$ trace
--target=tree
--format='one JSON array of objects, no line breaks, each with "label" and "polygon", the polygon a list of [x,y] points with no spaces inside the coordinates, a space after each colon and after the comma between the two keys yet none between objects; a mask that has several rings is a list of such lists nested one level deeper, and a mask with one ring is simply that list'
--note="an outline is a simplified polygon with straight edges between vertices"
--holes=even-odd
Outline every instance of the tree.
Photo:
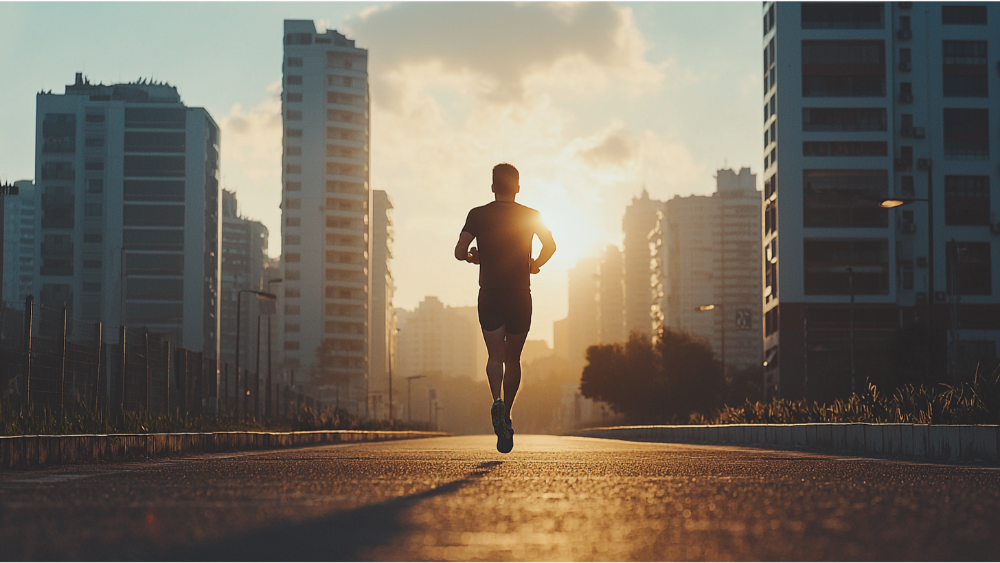
[{"label": "tree", "polygon": [[642,424],[672,421],[686,421],[693,412],[707,415],[722,406],[723,386],[721,365],[714,357],[708,344],[686,333],[662,329],[654,346],[645,336],[633,333],[626,344],[598,345],[587,349],[588,364],[584,369],[581,382],[581,393],[586,397],[606,402],[615,412],[624,414],[630,421]]}]

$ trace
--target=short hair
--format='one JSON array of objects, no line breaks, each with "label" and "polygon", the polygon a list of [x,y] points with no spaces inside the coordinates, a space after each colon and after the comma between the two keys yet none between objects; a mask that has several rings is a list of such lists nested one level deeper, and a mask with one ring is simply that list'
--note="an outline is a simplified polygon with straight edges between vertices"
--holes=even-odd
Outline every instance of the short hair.
[{"label": "short hair", "polygon": [[515,193],[519,184],[519,172],[513,165],[506,163],[501,163],[494,167],[492,173],[494,191],[498,193],[507,194]]}]

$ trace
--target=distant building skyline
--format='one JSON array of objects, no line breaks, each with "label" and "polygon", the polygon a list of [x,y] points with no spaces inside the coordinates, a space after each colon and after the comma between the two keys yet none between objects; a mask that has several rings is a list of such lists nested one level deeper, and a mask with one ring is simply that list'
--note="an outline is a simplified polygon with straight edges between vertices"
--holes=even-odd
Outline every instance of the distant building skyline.
[{"label": "distant building skyline", "polygon": [[728,370],[760,365],[762,360],[761,325],[762,318],[760,237],[761,233],[761,193],[756,188],[756,177],[747,166],[738,171],[723,168],[716,173],[717,191],[710,196],[674,197],[666,202],[651,239],[656,247],[654,274],[657,283],[654,292],[654,335],[659,326],[687,332],[708,342],[719,360],[724,361]]},{"label": "distant building skyline", "polygon": [[[220,361],[235,363],[237,310],[240,290],[276,291],[280,285],[268,287],[265,271],[268,245],[268,230],[261,222],[240,216],[237,196],[232,192],[223,188],[222,214],[223,224],[222,232],[221,329]],[[257,349],[256,330],[256,318],[266,310],[273,310],[276,317],[277,309],[274,303],[264,304],[251,295],[244,294],[242,301],[240,359],[240,366],[255,370]],[[262,327],[262,349],[266,343],[267,325]],[[272,335],[276,325],[280,324],[280,318],[273,318],[271,322]]]},{"label": "distant building skyline", "polygon": [[21,180],[12,183],[18,193],[6,193],[2,195],[2,221],[3,239],[2,250],[3,254],[2,299],[6,301],[22,301],[34,291],[35,235],[35,205],[34,182]]},{"label": "distant building skyline", "polygon": [[73,84],[65,86],[65,94],[37,94],[35,226],[39,258],[35,265],[34,293],[39,304],[55,308],[66,306],[72,318],[103,322],[113,342],[115,325],[142,326],[182,346],[219,357],[221,236],[222,229],[219,172],[220,131],[206,109],[184,106],[176,87],[163,83],[93,84],[78,72]]},{"label": "distant building skyline", "polygon": [[371,192],[369,188],[369,103],[367,71],[368,50],[355,47],[355,42],[334,30],[318,31],[312,20],[285,20],[282,100],[283,146],[282,155],[282,258],[285,267],[282,297],[284,320],[283,363],[288,368],[298,369],[316,384],[337,389],[342,405],[359,414],[365,410],[369,369],[369,337],[372,273]]}]

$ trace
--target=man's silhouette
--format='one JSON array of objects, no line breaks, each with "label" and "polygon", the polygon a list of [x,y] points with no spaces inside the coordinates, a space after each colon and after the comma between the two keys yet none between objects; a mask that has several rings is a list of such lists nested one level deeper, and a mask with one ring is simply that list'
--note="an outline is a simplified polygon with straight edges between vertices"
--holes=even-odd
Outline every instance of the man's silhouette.
[{"label": "man's silhouette", "polygon": [[[551,233],[544,225],[538,211],[514,202],[519,189],[519,174],[514,166],[505,163],[494,166],[492,190],[496,201],[470,210],[455,250],[456,259],[480,265],[478,310],[480,323],[489,355],[486,370],[494,402],[490,410],[495,433],[498,437],[497,450],[507,454],[513,447],[513,429],[509,413],[521,380],[520,357],[530,326],[532,308],[529,274],[536,274],[557,249]],[[536,234],[543,245],[537,259],[531,259],[532,239]],[[475,238],[479,247],[469,248]]]}]

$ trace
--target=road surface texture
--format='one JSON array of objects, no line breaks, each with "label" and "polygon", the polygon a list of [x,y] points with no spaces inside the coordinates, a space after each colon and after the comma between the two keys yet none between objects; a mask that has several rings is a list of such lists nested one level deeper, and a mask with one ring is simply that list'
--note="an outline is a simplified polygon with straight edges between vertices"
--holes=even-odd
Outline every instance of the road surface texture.
[{"label": "road surface texture", "polygon": [[1000,553],[1000,471],[994,467],[941,465],[728,447],[640,443],[569,437],[517,436],[513,454],[497,454],[494,437],[474,436],[187,457],[136,463],[82,464],[42,470],[0,472],[0,559],[349,560],[996,560]]}]

